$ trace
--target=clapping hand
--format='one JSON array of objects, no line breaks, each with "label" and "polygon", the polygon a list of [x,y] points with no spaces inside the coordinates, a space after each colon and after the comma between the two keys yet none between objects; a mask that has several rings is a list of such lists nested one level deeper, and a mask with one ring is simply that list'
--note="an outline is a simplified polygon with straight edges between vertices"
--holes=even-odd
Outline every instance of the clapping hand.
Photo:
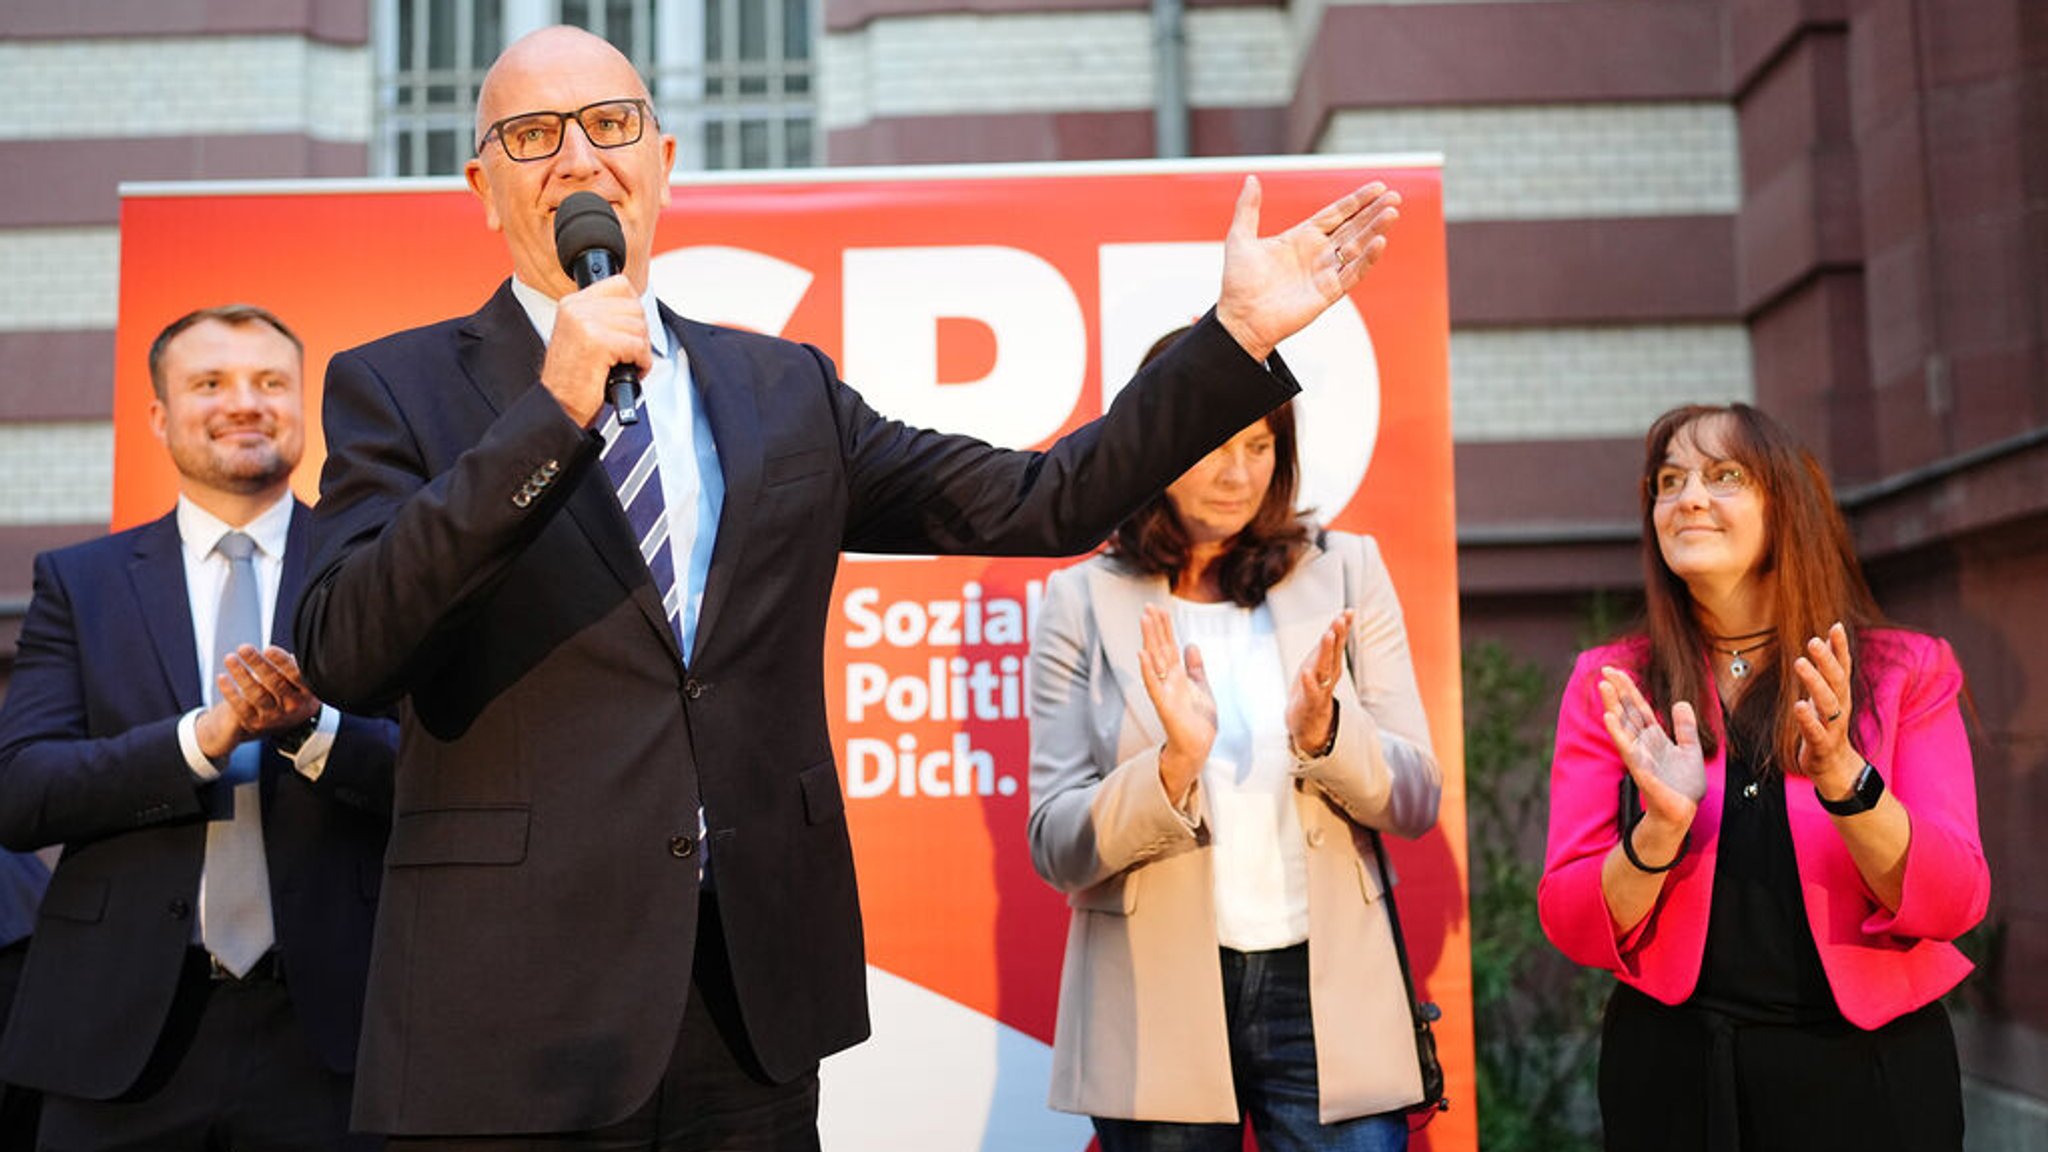
[{"label": "clapping hand", "polygon": [[1159,771],[1168,796],[1177,803],[1194,781],[1208,757],[1217,733],[1217,710],[1198,648],[1190,644],[1183,652],[1178,645],[1169,613],[1156,605],[1147,605],[1142,611],[1139,662],[1144,686],[1166,733],[1166,743],[1160,755]]},{"label": "clapping hand", "polygon": [[239,743],[291,730],[317,717],[322,704],[304,684],[297,662],[290,652],[275,645],[260,649],[246,643],[224,658],[224,667],[216,677],[217,701],[200,715],[194,734],[204,755],[217,759],[226,755]]},{"label": "clapping hand", "polygon": [[1861,756],[1850,746],[1848,729],[1852,702],[1852,661],[1847,631],[1839,621],[1830,628],[1828,638],[1814,637],[1808,639],[1805,654],[1794,661],[1794,669],[1807,691],[1807,698],[1794,703],[1794,715],[1802,736],[1799,752],[1799,772],[1820,784],[1833,783],[1837,786],[1823,790],[1829,793],[1845,793],[1864,762]]},{"label": "clapping hand", "polygon": [[1672,731],[1668,736],[1633,680],[1619,668],[1603,667],[1598,688],[1603,703],[1605,727],[1631,778],[1635,781],[1647,818],[1681,831],[1689,828],[1706,789],[1705,769],[1695,712],[1690,702],[1677,702],[1671,709]]},{"label": "clapping hand", "polygon": [[1291,688],[1285,715],[1294,750],[1301,755],[1312,755],[1328,743],[1335,714],[1333,690],[1342,667],[1346,646],[1355,616],[1353,609],[1345,609],[1338,614],[1321,636],[1317,645],[1304,659]]}]

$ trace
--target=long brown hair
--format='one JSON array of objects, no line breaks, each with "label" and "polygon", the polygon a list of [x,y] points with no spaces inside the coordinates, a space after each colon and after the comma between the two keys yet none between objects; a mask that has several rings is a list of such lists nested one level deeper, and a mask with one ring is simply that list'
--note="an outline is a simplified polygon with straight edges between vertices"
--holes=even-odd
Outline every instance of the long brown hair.
[{"label": "long brown hair", "polygon": [[[1855,680],[1852,723],[1866,713],[1869,696],[1863,650],[1866,630],[1886,624],[1869,589],[1827,477],[1817,461],[1780,422],[1748,404],[1734,403],[1723,406],[1689,405],[1667,412],[1653,424],[1646,438],[1641,493],[1642,554],[1645,580],[1646,692],[1664,710],[1677,701],[1702,702],[1712,690],[1708,679],[1709,640],[1699,623],[1689,589],[1664,561],[1655,526],[1655,475],[1666,463],[1672,441],[1686,433],[1703,452],[1741,464],[1762,500],[1765,545],[1758,566],[1774,575],[1767,616],[1777,639],[1753,654],[1754,678],[1726,724],[1779,770],[1797,774],[1800,733],[1792,706],[1807,694],[1792,665],[1809,637],[1825,637],[1836,620],[1848,628]],[[1703,749],[1711,756],[1725,734],[1710,723],[1701,724]],[[1719,417],[1712,451],[1699,438],[1698,423]]]},{"label": "long brown hair", "polygon": [[[1296,426],[1291,402],[1275,409],[1263,419],[1274,438],[1274,471],[1266,493],[1250,522],[1230,542],[1216,565],[1222,592],[1233,602],[1249,608],[1262,603],[1268,590],[1290,572],[1306,547],[1310,533],[1306,514],[1294,508],[1299,474]],[[1189,563],[1190,545],[1186,528],[1163,490],[1116,527],[1106,552],[1140,575],[1164,574],[1171,584]],[[1185,326],[1158,339],[1140,362],[1149,363],[1189,330]]]}]

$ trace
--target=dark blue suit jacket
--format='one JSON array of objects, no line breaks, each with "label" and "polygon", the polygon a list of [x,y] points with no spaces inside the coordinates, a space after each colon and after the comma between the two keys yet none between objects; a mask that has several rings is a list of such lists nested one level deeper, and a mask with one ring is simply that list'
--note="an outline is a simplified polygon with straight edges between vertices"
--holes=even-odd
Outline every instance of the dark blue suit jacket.
[{"label": "dark blue suit jacket", "polygon": [[50,872],[41,858],[33,854],[0,851],[0,947],[5,947],[30,936],[43,893],[47,887]]},{"label": "dark blue suit jacket", "polygon": [[338,354],[329,363],[323,415],[330,449],[317,516],[315,569],[299,612],[300,657],[314,690],[344,705],[373,711],[403,701],[404,747],[356,1095],[357,1127],[398,1134],[582,1131],[618,1121],[650,1098],[673,1049],[688,990],[698,923],[698,805],[708,820],[711,864],[744,1027],[765,1071],[785,1080],[867,1035],[865,964],[852,857],[827,720],[823,643],[840,552],[1070,554],[1091,547],[1139,503],[1296,390],[1285,371],[1264,371],[1210,318],[1120,394],[1110,415],[1040,452],[1017,452],[908,426],[874,413],[815,347],[663,316],[683,345],[717,448],[726,491],[693,652],[681,653],[598,455],[598,437],[573,423],[538,382],[544,347],[508,285],[476,313]]},{"label": "dark blue suit jacket", "polygon": [[[173,514],[143,526],[39,556],[16,666],[0,716],[0,844],[19,851],[60,843],[64,851],[45,894],[14,1010],[0,1042],[0,1079],[93,1100],[115,1097],[135,1084],[161,1034],[193,937],[205,835],[206,785],[195,782],[176,737],[178,718],[203,702],[179,536]],[[289,993],[309,1040],[330,1069],[347,1073],[354,1062],[381,862],[388,831],[395,724],[346,715],[319,782],[309,782],[273,749],[266,748],[259,780],[278,945],[286,957]],[[289,649],[291,616],[310,554],[310,513],[297,505],[291,518],[272,640]]]}]

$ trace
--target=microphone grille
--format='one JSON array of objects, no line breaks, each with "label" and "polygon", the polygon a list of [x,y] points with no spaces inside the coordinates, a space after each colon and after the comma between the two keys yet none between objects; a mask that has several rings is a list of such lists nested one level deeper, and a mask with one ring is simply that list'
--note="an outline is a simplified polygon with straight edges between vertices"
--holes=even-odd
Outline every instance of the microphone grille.
[{"label": "microphone grille", "polygon": [[593,248],[603,249],[612,255],[615,263],[623,265],[625,258],[625,242],[622,228],[612,207],[600,196],[590,191],[579,191],[564,199],[555,213],[555,237],[558,259],[566,271],[578,255]]}]

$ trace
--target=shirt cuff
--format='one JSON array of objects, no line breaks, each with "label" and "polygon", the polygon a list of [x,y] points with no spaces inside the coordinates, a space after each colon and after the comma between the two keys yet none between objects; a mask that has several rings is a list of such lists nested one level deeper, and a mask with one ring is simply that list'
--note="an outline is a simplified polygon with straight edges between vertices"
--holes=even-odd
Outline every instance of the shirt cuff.
[{"label": "shirt cuff", "polygon": [[178,740],[184,759],[195,778],[201,782],[211,782],[219,778],[221,769],[201,752],[196,735],[196,723],[204,708],[191,710],[182,716],[177,727]]},{"label": "shirt cuff", "polygon": [[317,781],[323,773],[328,757],[334,746],[340,721],[340,713],[330,705],[322,704],[315,728],[291,759],[295,770],[308,781]]},{"label": "shirt cuff", "polygon": [[[1188,831],[1192,832],[1200,829],[1202,820],[1201,794],[1201,779],[1199,773],[1188,787],[1182,796],[1177,799],[1169,795],[1166,798],[1168,807]],[[1164,790],[1162,781],[1162,795]]]}]

